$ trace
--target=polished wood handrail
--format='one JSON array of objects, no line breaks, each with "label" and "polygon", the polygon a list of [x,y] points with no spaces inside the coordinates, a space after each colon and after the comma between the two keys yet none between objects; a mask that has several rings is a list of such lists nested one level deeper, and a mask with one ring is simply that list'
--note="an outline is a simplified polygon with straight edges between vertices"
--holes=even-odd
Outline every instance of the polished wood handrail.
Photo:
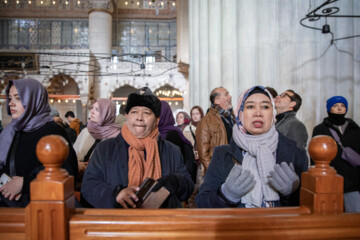
[{"label": "polished wood handrail", "polygon": [[309,153],[315,163],[308,172],[303,173],[299,207],[264,208],[252,209],[124,209],[74,209],[75,202],[73,184],[73,178],[59,168],[68,153],[67,142],[59,136],[47,136],[40,140],[37,149],[38,156],[45,168],[31,184],[31,201],[27,209],[0,209],[0,239],[34,239],[165,239],[255,239],[360,239],[360,214],[343,213],[343,180],[329,164],[336,154],[336,143],[330,137],[318,136],[312,139],[309,145]]}]

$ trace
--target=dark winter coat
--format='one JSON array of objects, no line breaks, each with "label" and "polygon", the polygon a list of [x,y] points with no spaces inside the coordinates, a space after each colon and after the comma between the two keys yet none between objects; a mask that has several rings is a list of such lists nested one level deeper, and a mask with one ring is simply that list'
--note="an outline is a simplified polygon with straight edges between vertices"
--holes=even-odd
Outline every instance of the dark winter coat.
[{"label": "dark winter coat", "polygon": [[[128,186],[128,145],[120,133],[116,138],[107,139],[98,144],[91,158],[83,179],[81,192],[86,201],[94,207],[99,208],[109,208],[122,207],[116,201],[116,196],[120,189]],[[158,143],[162,173],[162,177],[171,174],[176,176],[180,185],[176,195],[174,196],[170,195],[167,207],[179,207],[181,201],[187,200],[193,192],[194,184],[191,179],[189,172],[187,170],[179,148],[173,144],[158,137]]]},{"label": "dark winter coat", "polygon": [[[344,147],[350,147],[358,153],[360,153],[360,129],[358,125],[352,120],[347,118],[348,124],[343,134],[343,136],[338,129],[332,125],[328,118],[325,118],[322,123],[318,125],[314,128],[312,136],[323,135],[329,136],[333,138],[329,128],[331,128],[336,131]],[[334,167],[338,174],[344,177],[344,192],[360,191],[360,167],[353,167],[346,161],[341,158],[342,150],[338,144],[338,151],[336,156],[334,160],[330,164],[330,166]]]},{"label": "dark winter coat", "polygon": [[307,144],[308,136],[308,134],[305,126],[296,116],[296,112],[294,111],[290,111],[288,112],[282,113],[283,117],[275,123],[276,130],[278,131],[288,138],[296,142],[298,147],[306,149],[305,148]]},{"label": "dark winter coat", "polygon": [[[36,155],[36,146],[38,142],[42,137],[53,134],[62,136],[67,140],[69,147],[69,154],[62,167],[68,171],[71,176],[77,177],[78,169],[77,160],[75,152],[63,128],[54,122],[48,122],[38,129],[32,132],[24,132],[20,131],[16,133],[16,137],[14,139],[18,137],[19,139],[16,149],[15,154],[15,164],[16,176],[20,176],[24,178],[23,186],[22,191],[22,201],[26,206],[30,200],[29,196],[30,192],[30,182],[35,179],[37,175],[40,171],[44,169],[43,165],[38,159]],[[4,171],[10,176],[9,161],[11,152],[9,152],[6,165]],[[12,147],[10,151],[13,151]]]},{"label": "dark winter coat", "polygon": [[186,165],[187,169],[189,172],[194,183],[195,183],[196,179],[197,171],[197,167],[193,150],[193,147],[190,145],[185,143],[181,138],[178,132],[174,130],[170,130],[166,135],[165,140],[169,141],[179,147],[183,156],[185,165]]},{"label": "dark winter coat", "polygon": [[[197,206],[203,208],[216,208],[239,207],[245,207],[244,204],[239,204],[235,206],[222,197],[220,192],[221,186],[225,181],[230,171],[234,165],[234,161],[238,161],[242,165],[243,157],[242,151],[232,139],[230,144],[217,147],[214,149],[214,153],[209,166],[208,170],[205,175],[204,182],[200,187],[200,191],[196,199]],[[296,173],[301,180],[301,173],[307,171],[308,167],[308,159],[305,150],[296,147],[296,143],[279,133],[279,138],[278,147],[276,151],[276,163],[278,164],[282,162],[293,163]],[[279,193],[280,201],[276,203],[276,206],[299,206],[299,193],[300,187],[289,196],[284,196]]]}]

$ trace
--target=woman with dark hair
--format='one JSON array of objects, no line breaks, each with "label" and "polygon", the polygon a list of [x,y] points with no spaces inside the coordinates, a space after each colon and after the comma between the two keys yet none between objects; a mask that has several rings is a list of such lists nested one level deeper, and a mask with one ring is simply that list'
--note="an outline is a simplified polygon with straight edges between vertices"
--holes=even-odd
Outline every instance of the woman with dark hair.
[{"label": "woman with dark hair", "polygon": [[335,96],[328,99],[326,105],[328,116],[324,119],[322,123],[316,126],[313,131],[313,137],[319,135],[327,135],[335,139],[338,144],[338,151],[335,159],[331,161],[330,165],[335,168],[338,174],[344,177],[344,204],[346,212],[360,212],[360,167],[352,165],[343,154],[344,148],[349,147],[359,154],[360,154],[360,128],[351,118],[345,118],[348,108],[348,103],[345,97],[339,96]]},{"label": "woman with dark hair", "polygon": [[244,207],[248,208],[263,207],[294,206],[299,205],[299,194],[301,173],[308,170],[308,162],[305,150],[297,147],[295,142],[291,141],[276,130],[274,125],[276,113],[273,99],[268,90],[261,86],[255,86],[242,93],[238,99],[236,113],[236,124],[233,128],[232,138],[229,145],[220,146],[215,149],[208,169],[196,200],[197,206],[205,208],[226,207]]},{"label": "woman with dark hair", "polygon": [[[77,176],[77,168],[76,155],[68,138],[64,130],[49,115],[51,109],[48,100],[48,93],[38,80],[31,79],[10,80],[6,88],[7,110],[8,114],[12,117],[12,121],[6,126],[0,135],[0,174],[6,174],[12,179],[0,188],[1,196],[0,206],[17,207],[24,207],[30,202],[30,183],[44,167],[36,156],[36,146],[39,140],[44,136],[53,134],[62,136],[67,140],[69,148],[69,155],[61,167],[68,171],[70,175]],[[16,200],[16,196],[21,196],[20,199]]]},{"label": "woman with dark hair", "polygon": [[182,111],[181,112],[177,112],[179,113],[176,115],[177,128],[178,127],[182,132],[186,126],[190,124],[190,117],[186,112]]},{"label": "woman with dark hair", "polygon": [[204,116],[204,114],[202,108],[199,106],[195,106],[191,108],[190,115],[191,117],[190,124],[186,126],[185,127],[183,131],[184,136],[191,142],[194,147],[195,145],[196,138],[195,134],[196,128],[198,124]]},{"label": "woman with dark hair", "polygon": [[158,128],[162,139],[167,140],[171,142],[179,147],[183,156],[186,167],[189,172],[194,183],[196,179],[197,168],[191,142],[186,139],[182,132],[178,127],[174,126],[175,120],[172,113],[171,108],[166,101],[161,101],[161,106],[160,119],[158,124]]},{"label": "woman with dark hair", "polygon": [[193,106],[190,112],[191,120],[190,124],[186,126],[183,132],[184,136],[192,143],[195,159],[195,160],[197,167],[197,174],[196,181],[194,187],[194,191],[192,195],[188,200],[190,209],[191,208],[195,208],[196,207],[195,198],[199,191],[199,188],[203,181],[205,172],[204,166],[201,164],[196,146],[196,128],[198,124],[204,116],[203,109],[199,106]]}]

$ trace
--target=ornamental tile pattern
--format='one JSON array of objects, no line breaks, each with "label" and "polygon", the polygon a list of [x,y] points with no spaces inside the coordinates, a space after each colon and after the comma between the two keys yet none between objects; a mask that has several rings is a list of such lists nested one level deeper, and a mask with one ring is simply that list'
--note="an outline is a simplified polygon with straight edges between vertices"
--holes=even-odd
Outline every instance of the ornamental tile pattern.
[{"label": "ornamental tile pattern", "polygon": [[60,45],[61,41],[61,22],[52,22],[52,45]]}]

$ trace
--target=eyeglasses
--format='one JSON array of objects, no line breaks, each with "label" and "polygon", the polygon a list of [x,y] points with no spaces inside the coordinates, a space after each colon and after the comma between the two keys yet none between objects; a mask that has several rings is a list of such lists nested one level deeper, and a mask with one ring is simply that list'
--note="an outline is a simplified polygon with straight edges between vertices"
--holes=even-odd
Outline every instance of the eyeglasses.
[{"label": "eyeglasses", "polygon": [[290,98],[291,101],[295,101],[293,97],[294,96],[292,96],[287,93],[283,93],[279,95],[281,98],[287,97],[286,96]]}]

